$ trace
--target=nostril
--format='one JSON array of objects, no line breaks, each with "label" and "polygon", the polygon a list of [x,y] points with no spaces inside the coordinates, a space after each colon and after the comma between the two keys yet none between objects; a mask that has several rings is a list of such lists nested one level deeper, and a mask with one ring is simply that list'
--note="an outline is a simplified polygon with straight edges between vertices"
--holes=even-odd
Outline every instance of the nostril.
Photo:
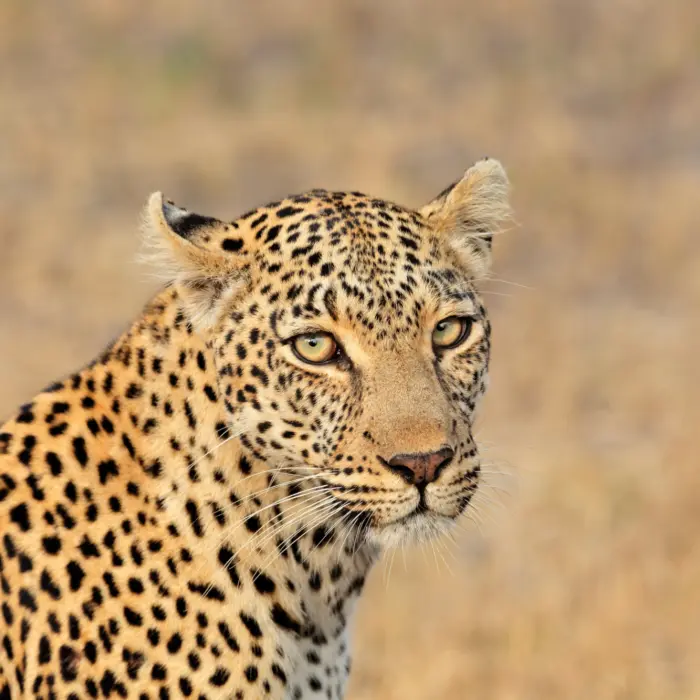
[{"label": "nostril", "polygon": [[389,463],[385,462],[386,466],[388,466],[390,470],[397,474],[409,484],[413,484],[416,480],[416,476],[414,470],[410,467],[406,465],[399,463],[392,463],[392,459]]},{"label": "nostril", "polygon": [[438,462],[433,475],[432,481],[436,480],[444,469],[450,464],[454,456],[454,450],[449,447],[445,447],[437,452],[436,454],[441,461]]}]

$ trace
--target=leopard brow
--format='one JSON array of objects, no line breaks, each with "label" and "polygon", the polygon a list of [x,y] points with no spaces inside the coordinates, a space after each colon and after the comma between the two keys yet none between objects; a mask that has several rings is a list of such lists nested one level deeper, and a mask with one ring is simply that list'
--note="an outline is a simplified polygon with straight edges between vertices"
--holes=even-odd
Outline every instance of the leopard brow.
[{"label": "leopard brow", "polygon": [[428,317],[440,320],[453,316],[460,316],[476,318],[479,317],[478,306],[470,296],[466,295],[458,298],[456,297],[441,298],[437,299],[435,305],[430,311]]},{"label": "leopard brow", "polygon": [[276,332],[281,343],[285,344],[290,342],[295,338],[299,336],[316,334],[317,335],[327,335],[335,337],[334,333],[326,328],[316,325],[308,325],[291,326],[283,331]]}]

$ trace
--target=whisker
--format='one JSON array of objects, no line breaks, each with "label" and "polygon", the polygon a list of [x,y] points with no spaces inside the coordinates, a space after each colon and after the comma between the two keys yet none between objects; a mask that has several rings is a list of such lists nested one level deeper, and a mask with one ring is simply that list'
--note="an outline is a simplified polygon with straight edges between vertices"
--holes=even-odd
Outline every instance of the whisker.
[{"label": "whisker", "polygon": [[[315,518],[307,525],[302,527],[292,538],[287,545],[291,546],[305,535],[323,522],[327,521],[329,515],[340,507],[339,504],[330,504],[325,506],[314,515],[310,516]],[[280,555],[279,551],[275,548],[272,555],[261,565],[260,570],[265,571]]]},{"label": "whisker", "polygon": [[[292,480],[288,482],[282,482],[274,484],[257,492],[254,492],[243,498],[238,500],[240,504],[245,503],[261,495],[274,489],[287,485],[293,485],[309,479],[315,479],[317,475],[310,475]],[[273,507],[283,501],[277,500],[268,506],[252,513],[246,513],[245,517],[240,520],[236,520],[236,526],[247,518],[255,516],[264,510]],[[221,506],[213,511],[214,517],[218,514],[224,515],[232,508],[228,504],[225,506]],[[211,521],[205,524],[205,534],[207,534],[208,528],[212,525]],[[200,514],[196,520],[202,521],[203,515]],[[309,493],[312,489],[308,489],[301,493]],[[224,533],[230,532],[227,527]]]},{"label": "whisker", "polygon": [[334,497],[329,496],[319,501],[315,501],[311,504],[302,508],[301,512],[295,514],[295,516],[289,520],[280,522],[278,527],[269,532],[264,532],[265,537],[258,542],[254,536],[242,546],[240,551],[244,551],[249,546],[254,545],[259,548],[264,547],[270,540],[275,538],[280,532],[305,518],[310,517],[313,511],[334,503]]}]

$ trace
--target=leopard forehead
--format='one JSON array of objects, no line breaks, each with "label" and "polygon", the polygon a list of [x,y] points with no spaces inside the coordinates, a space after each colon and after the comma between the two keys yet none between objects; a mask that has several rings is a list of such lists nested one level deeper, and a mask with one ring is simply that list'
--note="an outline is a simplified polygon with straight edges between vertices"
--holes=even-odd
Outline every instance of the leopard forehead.
[{"label": "leopard forehead", "polygon": [[[278,326],[313,321],[321,316],[346,324],[373,343],[417,332],[422,311],[441,300],[456,302],[471,300],[471,309],[484,311],[479,303],[471,280],[447,259],[425,222],[418,213],[385,201],[355,193],[317,191],[248,213],[242,220],[249,222],[249,236],[259,245],[250,266],[252,298],[273,309],[273,324]],[[243,320],[244,312],[238,305],[233,315],[235,321]],[[219,244],[230,247],[224,237]]]},{"label": "leopard forehead", "polygon": [[364,278],[387,271],[404,259],[416,265],[436,257],[438,249],[431,238],[424,218],[417,212],[378,198],[373,198],[358,192],[331,192],[317,189],[257,208],[228,223],[178,209],[174,230],[202,249],[236,258],[243,256],[254,258],[260,271],[272,275],[301,268],[322,278],[337,270]]}]

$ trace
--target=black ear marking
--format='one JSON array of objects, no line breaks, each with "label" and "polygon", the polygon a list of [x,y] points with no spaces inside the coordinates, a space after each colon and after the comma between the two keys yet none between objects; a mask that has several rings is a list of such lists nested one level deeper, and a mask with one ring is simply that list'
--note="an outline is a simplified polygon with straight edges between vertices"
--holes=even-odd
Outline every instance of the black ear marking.
[{"label": "black ear marking", "polygon": [[209,227],[221,224],[219,220],[213,217],[192,213],[178,206],[170,200],[167,200],[162,202],[162,213],[166,223],[173,232],[183,238],[189,240],[193,233],[197,230],[203,227]]},{"label": "black ear marking", "polygon": [[189,213],[184,216],[169,221],[171,227],[174,232],[184,238],[188,240],[194,231],[204,226],[208,226],[217,225],[220,221],[212,217],[200,215],[195,213]]}]

